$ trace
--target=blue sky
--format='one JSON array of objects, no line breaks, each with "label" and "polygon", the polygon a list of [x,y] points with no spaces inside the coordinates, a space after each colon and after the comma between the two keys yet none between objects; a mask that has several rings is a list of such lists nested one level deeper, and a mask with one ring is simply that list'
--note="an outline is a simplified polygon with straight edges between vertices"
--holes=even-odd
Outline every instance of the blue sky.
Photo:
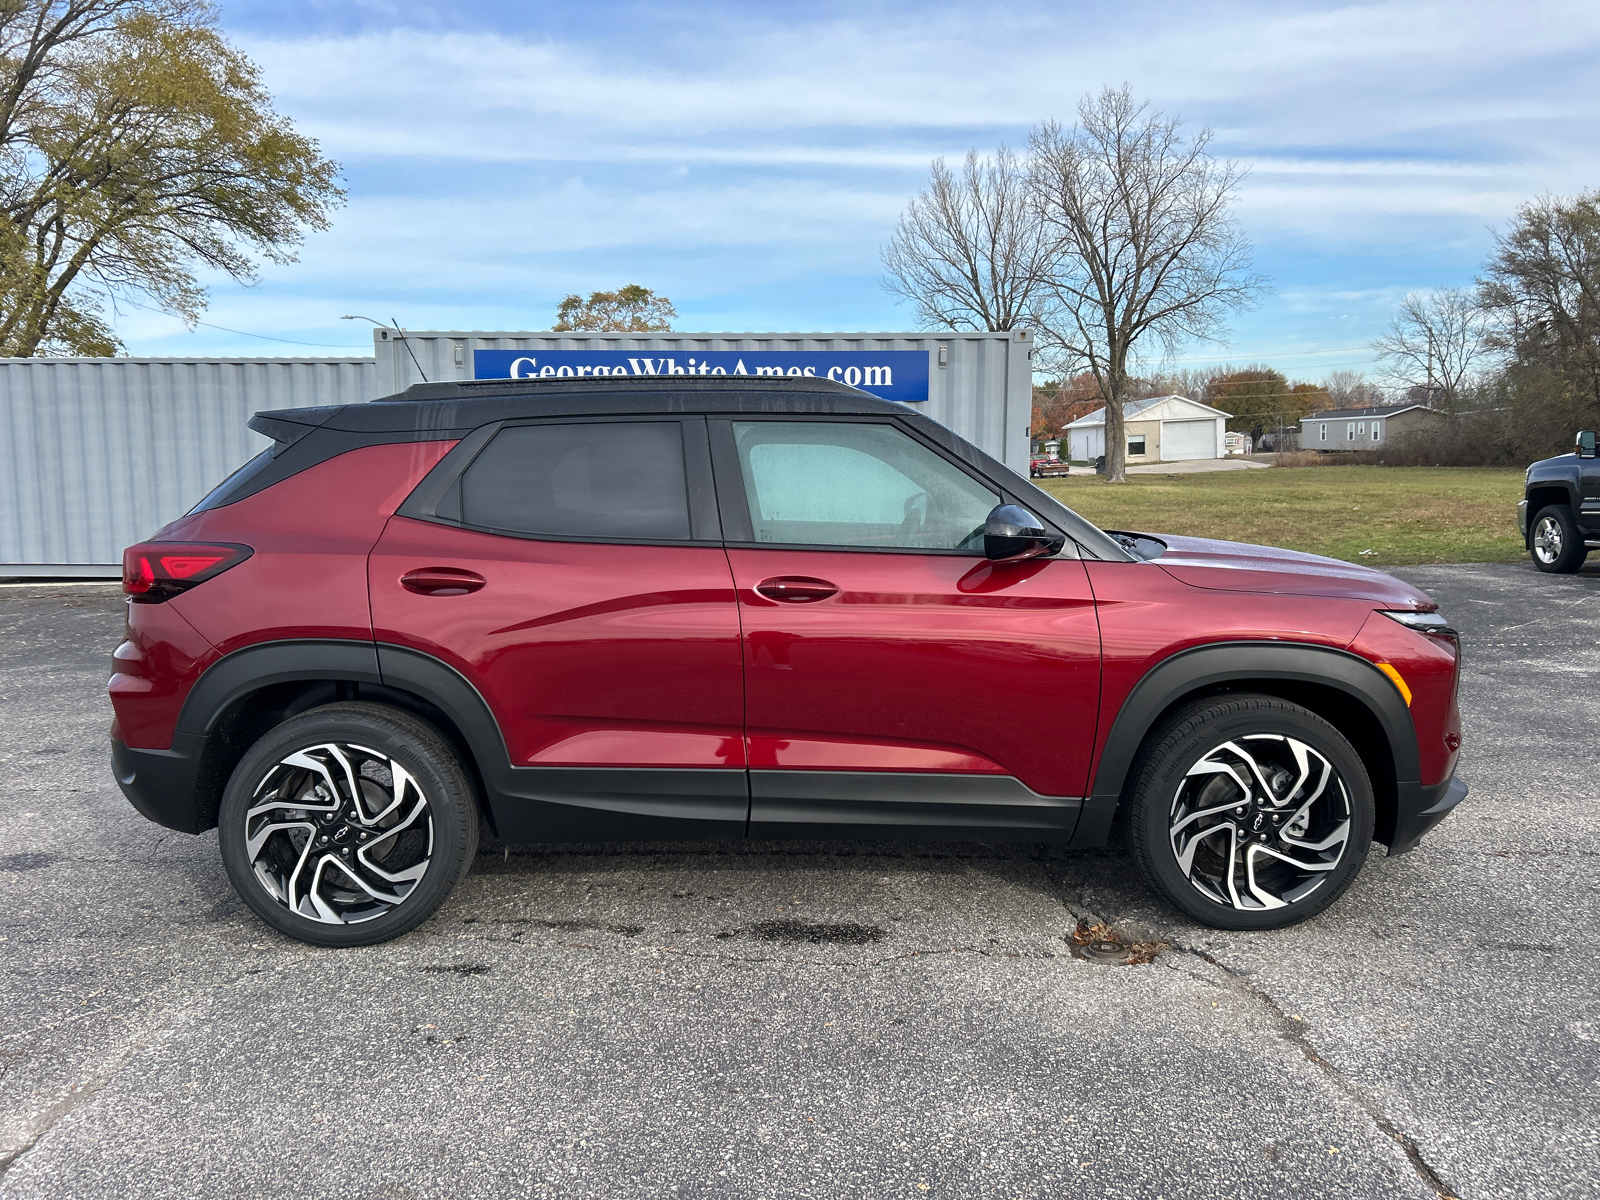
[{"label": "blue sky", "polygon": [[1233,322],[1227,344],[1185,347],[1178,365],[1266,359],[1299,379],[1371,364],[1368,347],[1406,291],[1470,283],[1493,238],[1528,197],[1600,187],[1600,5],[1472,2],[1350,5],[1273,3],[730,3],[433,5],[352,0],[222,0],[223,27],[262,67],[278,106],[342,165],[351,198],[328,232],[310,236],[297,264],[265,267],[253,288],[213,279],[211,306],[198,330],[137,307],[121,307],[114,322],[133,355],[366,353],[371,336],[338,316],[358,312],[421,329],[548,329],[562,295],[638,282],[673,298],[684,330],[874,330],[910,328],[912,314],[881,289],[878,251],[935,157],[1022,144],[1039,118],[1069,119],[1084,92],[1125,82],[1159,109],[1215,131],[1215,151],[1249,168],[1237,211],[1273,291]]}]

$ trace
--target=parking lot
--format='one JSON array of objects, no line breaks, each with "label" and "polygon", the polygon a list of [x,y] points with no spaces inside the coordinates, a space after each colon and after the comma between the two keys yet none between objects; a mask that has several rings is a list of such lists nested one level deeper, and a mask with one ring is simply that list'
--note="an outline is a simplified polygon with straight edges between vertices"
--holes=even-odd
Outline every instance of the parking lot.
[{"label": "parking lot", "polygon": [[[210,836],[164,832],[133,813],[109,777],[104,682],[122,614],[111,586],[0,588],[0,830],[0,1197],[855,1197],[1591,1197],[1600,1189],[1600,563],[1571,578],[1516,565],[1409,567],[1395,572],[1431,592],[1464,632],[1465,805],[1410,856],[1372,858],[1347,898],[1320,919],[1280,933],[1226,934],[1188,924],[1142,892],[1125,857],[1019,845],[609,845],[488,852],[434,920],[397,943],[355,951],[317,950],[274,935],[234,899]],[[1148,965],[1107,967],[1070,956],[1070,933],[1083,917],[1171,944]]]}]

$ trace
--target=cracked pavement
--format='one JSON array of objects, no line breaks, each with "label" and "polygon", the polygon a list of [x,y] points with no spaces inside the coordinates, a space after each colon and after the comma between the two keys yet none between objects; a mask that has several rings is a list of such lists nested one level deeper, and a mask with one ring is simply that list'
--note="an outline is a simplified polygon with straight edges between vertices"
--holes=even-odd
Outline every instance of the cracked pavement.
[{"label": "cracked pavement", "polygon": [[[1465,634],[1463,773],[1474,794],[1410,856],[1372,857],[1347,898],[1312,923],[1270,934],[1229,934],[1189,924],[1142,890],[1126,857],[1029,846],[841,844],[523,846],[484,854],[438,917],[396,944],[337,953],[291,943],[256,922],[227,886],[214,839],[167,833],[136,816],[109,778],[103,685],[122,610],[112,587],[0,588],[0,831],[0,1197],[851,1197],[1579,1197],[1600,1193],[1600,686],[1600,564],[1573,578],[1543,576],[1521,564],[1397,569],[1436,597]],[[1110,967],[1071,958],[1069,937],[1080,916],[1172,944],[1148,966]]]}]

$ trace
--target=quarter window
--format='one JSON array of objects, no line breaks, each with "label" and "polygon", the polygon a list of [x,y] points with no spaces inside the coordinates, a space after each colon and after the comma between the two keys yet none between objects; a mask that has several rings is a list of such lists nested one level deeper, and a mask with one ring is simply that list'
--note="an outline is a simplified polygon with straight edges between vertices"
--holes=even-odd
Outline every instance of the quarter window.
[{"label": "quarter window", "polygon": [[468,525],[528,535],[580,539],[653,541],[689,539],[690,525],[681,426],[674,421],[513,426],[500,431],[463,474],[461,486],[462,521]]},{"label": "quarter window", "polygon": [[987,513],[1001,501],[998,494],[898,429],[883,423],[775,422],[734,422],[733,428],[754,538],[757,542],[851,547],[980,550]]}]

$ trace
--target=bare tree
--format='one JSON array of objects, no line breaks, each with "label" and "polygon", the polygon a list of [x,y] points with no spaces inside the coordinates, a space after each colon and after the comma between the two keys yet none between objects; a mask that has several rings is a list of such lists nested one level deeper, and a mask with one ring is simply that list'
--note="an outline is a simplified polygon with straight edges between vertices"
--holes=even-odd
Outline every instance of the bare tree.
[{"label": "bare tree", "polygon": [[1224,313],[1247,306],[1263,285],[1249,270],[1249,246],[1232,217],[1231,207],[1242,172],[1236,165],[1208,154],[1211,132],[1203,128],[1191,140],[1179,135],[1179,121],[1151,112],[1124,85],[1081,100],[1078,124],[1068,129],[1053,121],[1040,124],[1032,134],[1029,186],[1050,244],[1042,338],[1091,370],[1106,400],[1107,478],[1125,482],[1125,431],[1122,406],[1130,391],[1129,362],[1135,347],[1149,335],[1170,354],[1184,339],[1217,337]]},{"label": "bare tree", "polygon": [[921,326],[959,330],[1008,331],[1027,322],[1042,272],[1039,223],[1028,201],[1025,185],[1026,167],[1013,152],[1002,145],[991,160],[969,150],[959,176],[941,158],[933,162],[929,186],[909,203],[882,255],[885,289],[913,302]]},{"label": "bare tree", "polygon": [[1381,390],[1369,381],[1362,372],[1351,370],[1339,370],[1328,373],[1324,381],[1324,389],[1328,395],[1331,408],[1363,408],[1381,405],[1385,398]]},{"label": "bare tree", "polygon": [[1461,288],[1445,288],[1423,295],[1415,292],[1406,296],[1391,324],[1390,332],[1373,342],[1373,349],[1385,362],[1388,377],[1405,389],[1422,389],[1432,405],[1453,409],[1472,377],[1489,356],[1484,315],[1475,297]]},{"label": "bare tree", "polygon": [[1511,229],[1496,238],[1496,247],[1478,283],[1480,298],[1492,321],[1491,342],[1517,369],[1553,372],[1586,407],[1591,417],[1600,415],[1600,189],[1568,198],[1545,196],[1522,206]]}]

